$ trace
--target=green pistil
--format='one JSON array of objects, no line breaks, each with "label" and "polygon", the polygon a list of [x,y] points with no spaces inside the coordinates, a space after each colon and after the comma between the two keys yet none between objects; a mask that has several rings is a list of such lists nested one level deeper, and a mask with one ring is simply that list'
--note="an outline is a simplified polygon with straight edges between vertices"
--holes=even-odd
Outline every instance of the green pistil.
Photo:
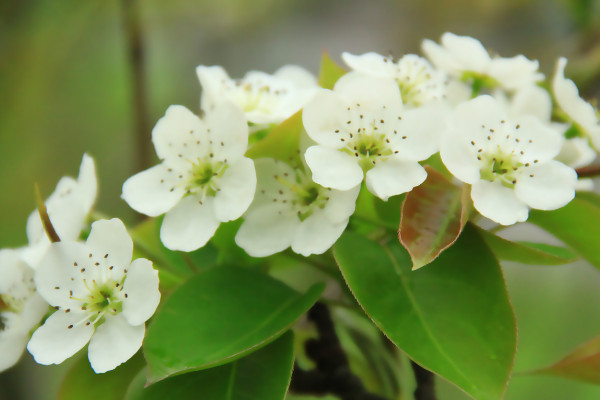
[{"label": "green pistil", "polygon": [[368,134],[362,133],[355,136],[354,140],[349,143],[347,147],[342,150],[343,151],[358,158],[359,158],[359,164],[365,173],[366,172],[375,166],[376,161],[383,157],[387,157],[393,154],[392,150],[386,144],[386,134]]},{"label": "green pistil", "polygon": [[199,160],[193,164],[190,178],[186,187],[186,191],[188,195],[194,193],[202,193],[206,196],[214,197],[218,190],[215,184],[215,179],[222,177],[228,166],[226,163],[220,161],[214,162],[197,159]]},{"label": "green pistil", "polygon": [[478,96],[484,88],[492,90],[499,86],[499,82],[493,78],[486,75],[471,71],[464,71],[460,78],[464,82],[471,83],[472,87],[472,93],[471,97],[474,98]]},{"label": "green pistil", "polygon": [[118,298],[117,294],[122,283],[114,282],[110,282],[97,287],[89,288],[90,294],[87,301],[82,307],[88,312],[102,314],[107,313],[115,315],[122,311],[122,301]]},{"label": "green pistil", "polygon": [[329,198],[327,195],[327,190],[314,183],[310,177],[306,174],[297,170],[296,182],[291,182],[279,176],[276,178],[279,183],[289,188],[297,197],[293,202],[299,205],[299,209],[297,214],[301,222],[310,217],[316,208],[324,208]]},{"label": "green pistil", "polygon": [[8,295],[9,294],[3,294],[5,295],[0,295],[0,312],[5,311],[7,311],[17,313],[19,312],[21,307],[22,307],[21,301],[19,301],[13,297]]},{"label": "green pistil", "polygon": [[491,182],[498,181],[504,186],[509,188],[513,188],[517,181],[516,177],[516,173],[523,165],[514,154],[509,154],[500,153],[493,155],[489,155],[484,161],[484,166],[480,169],[481,179],[486,180]]}]

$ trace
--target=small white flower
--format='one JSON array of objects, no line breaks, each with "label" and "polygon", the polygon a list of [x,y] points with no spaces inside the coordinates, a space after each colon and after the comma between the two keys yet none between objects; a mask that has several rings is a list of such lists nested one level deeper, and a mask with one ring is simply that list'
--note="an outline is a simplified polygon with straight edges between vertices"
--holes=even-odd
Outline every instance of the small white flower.
[{"label": "small white flower", "polygon": [[21,260],[21,250],[1,249],[0,255],[0,372],[13,366],[20,358],[29,340],[31,331],[40,321],[49,308],[47,303],[42,299],[36,291],[33,279],[34,271]]},{"label": "small white flower", "polygon": [[280,123],[298,111],[311,98],[318,87],[315,77],[303,68],[293,65],[286,65],[271,75],[258,71],[250,71],[240,80],[232,80],[221,66],[206,66],[200,65],[196,71],[202,87],[201,105],[203,110],[208,111],[222,102],[232,102],[242,109],[248,121],[255,124],[261,124]]},{"label": "small white flower", "polygon": [[251,206],[245,215],[245,219],[235,238],[237,244],[253,257],[265,257],[290,247],[295,252],[306,256],[323,253],[330,248],[343,232],[354,209],[360,186],[344,191],[325,188],[313,182],[308,174],[300,169],[294,169],[282,162],[271,159],[260,159],[255,161],[258,178],[257,194]]},{"label": "small white flower", "polygon": [[478,79],[492,86],[500,86],[509,90],[515,90],[527,86],[544,79],[544,75],[538,71],[539,65],[537,61],[528,59],[522,55],[510,58],[498,57],[492,58],[479,40],[466,36],[460,36],[447,32],[442,35],[441,46],[430,40],[423,40],[422,49],[431,62],[438,68],[459,79]]},{"label": "small white flower", "polygon": [[[84,154],[81,164],[77,180],[67,176],[60,178],[55,190],[45,202],[48,215],[54,228],[61,240],[74,240],[78,238],[95,201],[97,193],[97,182],[94,161],[89,155]],[[50,244],[49,240],[43,226],[38,210],[34,210],[28,217],[26,229],[29,245],[23,252],[23,258],[31,267],[35,269],[44,253]]]},{"label": "small white flower", "polygon": [[553,159],[560,151],[562,144],[562,138],[556,131],[547,127],[535,117],[525,115],[517,120],[510,120],[499,103],[492,97],[484,95],[459,105],[456,109],[450,129],[442,140],[441,155],[443,162],[453,175],[462,181],[472,185],[471,195],[476,209],[483,215],[503,225],[508,225],[526,220],[528,216],[528,207],[545,210],[557,209],[567,204],[573,198],[577,176],[574,170]]},{"label": "small white flower", "polygon": [[600,149],[600,121],[597,113],[593,106],[581,98],[576,85],[572,80],[565,78],[564,71],[567,63],[567,59],[563,57],[558,60],[557,69],[553,79],[552,86],[555,98],[558,105],[575,126],[579,134],[590,140],[592,144],[596,149]]},{"label": "small white flower", "polygon": [[313,181],[323,186],[340,190],[348,190],[360,185],[365,175],[368,189],[374,194],[384,200],[391,196],[407,192],[425,180],[426,172],[417,162],[427,158],[438,150],[438,136],[444,122],[437,108],[425,106],[408,110],[403,107],[399,89],[394,79],[371,77],[352,71],[339,79],[332,91],[323,89],[304,107],[303,122],[308,135],[319,144],[306,149],[305,159],[312,172]]},{"label": "small white flower", "polygon": [[367,75],[395,79],[400,89],[403,105],[410,107],[415,107],[445,98],[446,84],[446,77],[444,73],[433,68],[426,59],[413,54],[406,55],[395,62],[390,57],[386,57],[377,53],[371,52],[360,55],[353,55],[344,51],[342,57],[346,64],[355,71]]},{"label": "small white flower", "polygon": [[131,177],[124,183],[122,197],[133,209],[150,216],[156,216],[166,213],[160,232],[161,239],[165,246],[173,250],[192,251],[204,246],[214,234],[220,223],[239,218],[247,209],[253,198],[256,185],[256,176],[253,160],[244,157],[248,142],[248,128],[243,113],[231,103],[221,103],[202,120],[182,106],[171,106],[153,129],[152,138],[157,153],[162,163]]},{"label": "small white flower", "polygon": [[160,299],[158,272],[152,268],[152,263],[145,259],[132,260],[133,243],[120,219],[94,221],[87,243],[64,241],[51,244],[35,274],[35,282],[39,293],[45,300],[57,309],[33,335],[27,347],[38,363],[47,365],[60,363],[73,355],[89,342],[88,357],[95,372],[102,373],[113,369],[133,356],[141,346],[145,332],[145,323],[154,313]]}]

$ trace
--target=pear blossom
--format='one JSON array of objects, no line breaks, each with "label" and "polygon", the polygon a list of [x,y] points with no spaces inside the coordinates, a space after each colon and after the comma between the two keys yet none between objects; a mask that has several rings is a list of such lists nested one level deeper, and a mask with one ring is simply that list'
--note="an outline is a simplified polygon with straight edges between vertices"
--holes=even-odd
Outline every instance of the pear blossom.
[{"label": "pear blossom", "polygon": [[25,349],[31,335],[31,330],[40,322],[42,318],[49,310],[49,306],[37,293],[33,279],[34,271],[21,258],[22,249],[1,249],[0,254],[0,355],[0,372],[5,370],[16,364]]},{"label": "pear blossom", "polygon": [[316,78],[309,72],[299,66],[291,65],[283,66],[272,75],[259,71],[250,71],[241,79],[237,80],[231,79],[225,70],[219,66],[206,66],[202,65],[197,67],[197,74],[202,87],[201,105],[203,110],[208,111],[221,102],[232,102],[241,108],[249,122],[255,124],[263,124],[280,123],[302,108],[307,101],[313,96],[318,87]]},{"label": "pear blossom", "polygon": [[148,259],[137,259],[132,262],[133,243],[120,219],[98,220],[92,224],[91,232],[86,242],[64,241],[52,243],[35,274],[35,283],[39,293],[46,301],[57,309],[33,335],[27,347],[38,363],[47,365],[60,363],[73,355],[89,342],[88,355],[91,366],[97,374],[110,371],[133,356],[141,347],[145,332],[145,322],[154,314],[160,299],[158,274]]},{"label": "pear blossom", "polygon": [[[61,240],[76,240],[79,236],[96,199],[97,191],[97,182],[94,161],[89,155],[84,154],[77,179],[66,176],[60,179],[55,190],[45,202],[45,204],[50,221]],[[22,257],[34,270],[50,244],[38,211],[36,208],[28,217],[26,229],[29,245],[23,250]]]},{"label": "pear blossom", "polygon": [[557,103],[561,110],[566,114],[566,118],[572,122],[578,134],[590,140],[592,145],[596,148],[596,150],[600,149],[600,119],[597,112],[592,105],[581,98],[576,85],[572,80],[565,78],[564,72],[567,62],[566,58],[562,57],[558,60],[556,72],[553,79],[552,84],[553,93]]},{"label": "pear blossom", "polygon": [[374,52],[356,55],[345,52],[341,55],[346,64],[355,71],[368,75],[395,79],[400,89],[403,104],[409,107],[417,107],[435,100],[440,100],[445,97],[446,85],[446,77],[444,73],[433,68],[426,59],[413,54],[405,55],[397,61]]},{"label": "pear blossom", "polygon": [[332,90],[322,89],[303,109],[303,122],[308,135],[318,144],[307,148],[305,155],[306,162],[312,173],[312,179],[320,185],[339,190],[349,190],[361,184],[364,176],[370,192],[383,199],[409,191],[426,179],[426,172],[417,162],[427,158],[438,150],[438,135],[444,122],[437,108],[423,106],[415,109],[407,109],[403,107],[399,88],[393,78],[370,77],[353,71],[340,78]]},{"label": "pear blossom", "polygon": [[544,210],[552,210],[562,207],[572,200],[577,177],[573,169],[554,159],[559,153],[562,145],[562,139],[559,133],[546,126],[535,117],[526,115],[513,120],[509,119],[503,107],[492,96],[484,95],[459,105],[456,109],[447,134],[443,137],[440,154],[445,165],[456,178],[471,185],[471,195],[475,208],[484,216],[504,226],[527,220],[529,207]]},{"label": "pear blossom", "polygon": [[156,151],[162,163],[130,177],[123,185],[122,198],[135,210],[150,216],[156,216],[166,213],[160,232],[160,237],[165,246],[173,250],[192,251],[204,246],[214,234],[220,223],[239,218],[248,208],[253,198],[256,185],[256,174],[253,161],[245,157],[248,141],[248,127],[243,113],[232,103],[221,103],[201,119],[183,106],[171,106],[153,129],[152,138]]},{"label": "pear blossom", "polygon": [[538,71],[539,65],[538,61],[528,59],[522,55],[510,58],[498,57],[491,57],[479,40],[466,36],[460,36],[447,32],[442,35],[441,45],[429,40],[423,40],[422,48],[427,57],[436,67],[459,79],[465,80],[470,79],[475,79],[489,86],[499,86],[508,90],[513,90],[532,85],[544,79],[544,75]]},{"label": "pear blossom", "polygon": [[309,174],[299,168],[294,169],[285,163],[271,159],[259,159],[255,161],[258,178],[257,191],[254,201],[244,216],[244,221],[235,238],[236,243],[250,255],[256,257],[265,257],[290,247],[295,252],[306,256],[323,253],[333,245],[343,232],[354,209],[360,186],[344,191],[325,188],[313,182]]}]

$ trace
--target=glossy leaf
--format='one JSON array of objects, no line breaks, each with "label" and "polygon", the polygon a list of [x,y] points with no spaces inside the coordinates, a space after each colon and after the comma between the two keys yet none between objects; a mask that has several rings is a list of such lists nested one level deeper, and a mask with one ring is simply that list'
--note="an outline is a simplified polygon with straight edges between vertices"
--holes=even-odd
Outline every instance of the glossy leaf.
[{"label": "glossy leaf", "polygon": [[272,343],[255,352],[237,360],[231,363],[201,371],[193,372],[169,378],[145,388],[145,376],[144,371],[136,377],[127,394],[126,400],[200,399],[221,400],[281,400],[285,398],[290,379],[294,361],[293,340],[293,334],[288,332]]},{"label": "glossy leaf", "polygon": [[593,204],[584,198],[577,197],[564,207],[553,211],[547,211],[531,210],[528,221],[535,224],[551,233],[570,247],[581,256],[597,268],[600,268],[600,251],[598,251],[598,239],[600,236],[600,207]]},{"label": "glossy leaf", "polygon": [[57,398],[59,400],[122,400],[131,382],[134,378],[143,368],[145,364],[142,355],[139,353],[123,365],[121,365],[114,370],[101,374],[97,374],[92,370],[87,357],[83,354],[75,363],[67,373],[61,384]]},{"label": "glossy leaf", "polygon": [[478,229],[480,233],[494,254],[501,260],[517,262],[532,265],[560,265],[570,263],[579,259],[579,256],[567,248],[540,243],[526,242],[514,242],[500,237],[482,229]]},{"label": "glossy leaf", "polygon": [[280,335],[315,303],[324,288],[321,284],[313,286],[306,294],[301,295],[278,281],[263,274],[246,269],[222,266],[207,270],[192,278],[175,291],[158,310],[148,329],[144,345],[144,354],[148,362],[148,381],[152,383],[173,375],[212,367],[233,361],[269,343]]},{"label": "glossy leaf", "polygon": [[394,242],[386,247],[350,232],[345,233],[334,247],[334,255],[350,288],[358,301],[372,320],[391,340],[416,362],[453,383],[477,400],[497,400],[502,398],[509,378],[516,349],[516,333],[515,318],[509,301],[500,267],[482,239],[475,230],[467,226],[455,244],[446,251],[427,268],[411,272],[411,261],[408,253],[400,244]]},{"label": "glossy leaf", "polygon": [[466,184],[459,188],[430,166],[426,166],[427,178],[423,183],[407,193],[402,206],[399,234],[400,241],[410,254],[413,265],[412,269],[416,270],[428,264],[439,256],[441,252],[451,246],[456,240],[462,231],[468,219],[471,208],[470,196]]},{"label": "glossy leaf", "polygon": [[328,89],[332,89],[339,78],[347,72],[344,68],[340,66],[330,57],[328,53],[323,52],[321,62],[319,74],[318,79],[319,86]]},{"label": "glossy leaf", "polygon": [[535,373],[556,375],[575,380],[588,382],[595,384],[600,384],[600,336],[599,336],[580,346],[567,356],[552,366],[533,372]]},{"label": "glossy leaf", "polygon": [[246,155],[251,158],[255,159],[267,157],[276,159],[287,163],[293,166],[302,166],[299,156],[299,150],[300,136],[303,130],[302,117],[302,111],[299,111],[293,115],[269,132],[265,138],[248,149]]}]

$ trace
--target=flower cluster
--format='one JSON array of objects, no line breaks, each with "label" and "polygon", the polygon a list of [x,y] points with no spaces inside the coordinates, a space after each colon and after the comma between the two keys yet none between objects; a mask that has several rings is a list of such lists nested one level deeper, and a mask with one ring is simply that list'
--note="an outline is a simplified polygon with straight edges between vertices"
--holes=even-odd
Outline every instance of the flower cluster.
[{"label": "flower cluster", "polygon": [[[255,71],[236,81],[220,66],[198,66],[197,72],[202,88],[201,103],[197,113],[176,105],[169,107],[152,131],[152,140],[160,163],[127,179],[122,188],[122,198],[135,210],[154,218],[164,214],[159,239],[168,249],[189,252],[203,247],[214,236],[221,223],[242,220],[234,241],[252,257],[265,257],[288,249],[304,256],[326,252],[348,227],[360,194],[385,200],[411,191],[427,179],[427,163],[454,177],[453,184],[468,187],[474,207],[481,215],[505,226],[527,220],[530,209],[553,210],[567,205],[579,189],[589,188],[590,182],[579,182],[575,169],[594,162],[600,147],[600,126],[597,109],[580,97],[576,85],[565,77],[566,59],[560,58],[548,92],[541,84],[545,77],[538,70],[538,63],[521,55],[509,58],[490,54],[477,39],[445,33],[440,44],[426,39],[423,44],[424,57],[412,53],[397,59],[370,52],[362,55],[341,54],[347,69],[330,88],[319,87],[316,78],[298,66],[285,66],[272,75]],[[132,260],[133,242],[119,219],[94,221],[88,236],[84,232],[97,193],[93,160],[87,155],[83,158],[78,179],[64,177],[45,203],[48,218],[34,210],[27,222],[28,245],[20,249],[0,250],[0,371],[16,363],[26,346],[39,364],[61,363],[89,343],[88,356],[93,369],[98,373],[112,370],[133,356],[143,343],[146,322],[154,313],[160,300],[158,273],[147,259]],[[51,225],[60,239],[51,244],[44,226]]]}]

